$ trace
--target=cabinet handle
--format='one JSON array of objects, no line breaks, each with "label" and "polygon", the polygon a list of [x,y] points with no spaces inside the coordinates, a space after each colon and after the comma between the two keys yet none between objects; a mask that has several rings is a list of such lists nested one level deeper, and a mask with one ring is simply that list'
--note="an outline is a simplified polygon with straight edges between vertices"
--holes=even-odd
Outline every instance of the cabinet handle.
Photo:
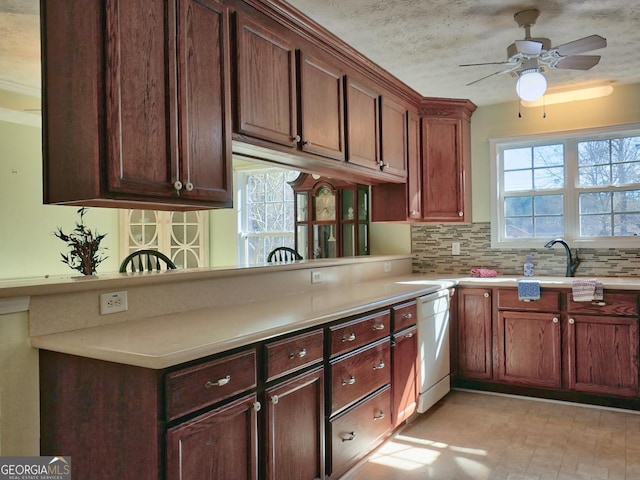
[{"label": "cabinet handle", "polygon": [[297,354],[295,353],[290,353],[289,355],[289,359],[293,359],[296,357],[302,358],[306,356],[307,352],[306,349],[302,348]]},{"label": "cabinet handle", "polygon": [[380,411],[378,415],[375,415],[374,413],[373,419],[374,421],[382,419],[386,418],[385,417],[385,415],[383,411]]},{"label": "cabinet handle", "polygon": [[279,399],[278,395],[273,395],[272,397],[271,395],[271,400],[272,404],[277,405],[279,401]]},{"label": "cabinet handle", "polygon": [[383,323],[379,323],[381,324],[377,324],[373,325],[372,329],[375,331],[377,331],[384,330],[385,326]]},{"label": "cabinet handle", "polygon": [[379,165],[381,170],[385,170],[384,169],[389,167],[389,164],[387,163],[380,162],[380,164]]},{"label": "cabinet handle", "polygon": [[301,143],[303,144],[301,145],[306,146],[311,144],[311,141],[310,140],[306,140]]},{"label": "cabinet handle", "polygon": [[569,318],[568,322],[570,322],[568,323],[572,325],[576,322],[575,321],[573,318]]},{"label": "cabinet handle", "polygon": [[459,211],[458,214],[459,217],[463,217],[464,215],[465,214],[461,211]]},{"label": "cabinet handle", "polygon": [[342,379],[342,384],[343,386],[348,385],[352,385],[356,383],[356,380],[354,376],[352,374],[349,379],[350,380],[346,380]]},{"label": "cabinet handle", "polygon": [[228,375],[224,377],[215,382],[208,381],[204,384],[205,388],[210,388],[214,386],[223,386],[229,383],[231,379],[230,375]]},{"label": "cabinet handle", "polygon": [[552,319],[553,323],[558,323],[559,321],[560,320],[556,317],[555,317]]},{"label": "cabinet handle", "polygon": [[597,306],[606,306],[607,304],[606,302],[602,301],[594,301],[593,300],[592,305]]},{"label": "cabinet handle", "polygon": [[341,340],[343,343],[346,342],[351,342],[355,340],[356,338],[356,337],[355,333],[352,333],[348,336],[343,336]]},{"label": "cabinet handle", "polygon": [[182,181],[176,180],[173,185],[175,190],[179,192],[183,187]]},{"label": "cabinet handle", "polygon": [[415,210],[411,210],[410,212],[410,216],[416,216],[418,212]]},{"label": "cabinet handle", "polygon": [[190,192],[191,191],[195,188],[191,182],[187,182],[185,185],[185,189]]},{"label": "cabinet handle", "polygon": [[379,364],[373,366],[374,371],[375,370],[379,370],[384,369],[385,365],[384,361],[382,359],[379,363]]},{"label": "cabinet handle", "polygon": [[355,432],[350,432],[345,436],[341,436],[341,438],[342,442],[353,441],[356,436]]},{"label": "cabinet handle", "polygon": [[490,296],[488,292],[486,292],[483,294],[484,298],[488,298]]},{"label": "cabinet handle", "polygon": [[300,142],[301,140],[301,139],[300,135],[295,135],[292,139],[296,142]]},{"label": "cabinet handle", "polygon": [[402,314],[402,319],[411,319],[413,317],[412,313],[408,312],[410,313],[406,313]]},{"label": "cabinet handle", "polygon": [[412,333],[407,333],[409,334],[405,335],[405,338],[412,338],[414,334]]},{"label": "cabinet handle", "polygon": [[261,410],[261,403],[257,401],[255,403],[254,401],[253,407],[254,411],[258,412],[259,411]]}]

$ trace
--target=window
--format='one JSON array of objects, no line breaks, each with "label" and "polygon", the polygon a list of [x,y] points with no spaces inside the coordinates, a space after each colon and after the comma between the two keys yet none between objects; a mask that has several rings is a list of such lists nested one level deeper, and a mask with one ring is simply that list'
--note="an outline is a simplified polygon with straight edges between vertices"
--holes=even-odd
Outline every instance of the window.
[{"label": "window", "polygon": [[492,168],[493,193],[492,200],[492,246],[535,248],[551,238],[562,237],[574,243],[592,247],[637,246],[640,233],[640,125],[628,128],[613,128],[506,139],[494,139],[490,140],[491,158],[496,158]]},{"label": "window", "polygon": [[293,191],[288,182],[298,177],[299,172],[295,171],[271,168],[260,168],[262,169],[238,170],[237,176],[238,182],[239,230],[239,259],[244,264],[252,265],[266,262],[268,254],[275,248],[281,246],[288,246],[295,249],[294,224],[294,200]]}]

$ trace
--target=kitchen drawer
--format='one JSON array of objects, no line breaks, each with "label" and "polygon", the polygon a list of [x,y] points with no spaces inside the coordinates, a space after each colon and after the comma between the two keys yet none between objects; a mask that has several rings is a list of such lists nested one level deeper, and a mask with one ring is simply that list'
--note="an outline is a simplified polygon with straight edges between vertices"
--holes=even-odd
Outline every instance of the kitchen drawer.
[{"label": "kitchen drawer", "polygon": [[318,330],[266,344],[267,382],[274,379],[313,364],[322,360],[323,356],[323,330]]},{"label": "kitchen drawer", "polygon": [[389,383],[391,378],[390,349],[390,339],[384,339],[368,347],[333,361],[331,365],[331,414],[332,414],[364,397],[373,391]]},{"label": "kitchen drawer", "polygon": [[232,396],[256,387],[256,353],[253,349],[173,372],[167,375],[165,381],[167,405],[167,419],[172,420],[189,413],[221,401]]},{"label": "kitchen drawer", "polygon": [[390,311],[383,311],[330,327],[330,354],[332,358],[338,355],[390,335]]},{"label": "kitchen drawer", "polygon": [[417,304],[415,300],[401,305],[396,305],[392,307],[394,325],[392,331],[397,332],[403,329],[416,324],[417,320]]},{"label": "kitchen drawer", "polygon": [[632,316],[638,316],[638,298],[636,294],[630,293],[609,293],[605,291],[603,297],[601,301],[574,302],[572,293],[567,294],[567,311],[571,314],[581,313],[599,315]]},{"label": "kitchen drawer", "polygon": [[390,388],[387,387],[330,421],[331,455],[331,478],[336,478],[341,475],[369,452],[382,441],[391,429],[391,417]]},{"label": "kitchen drawer", "polygon": [[523,301],[518,299],[518,288],[498,289],[498,308],[501,309],[530,311],[539,311],[556,312],[560,310],[560,292],[556,291],[551,291],[541,288],[541,294],[539,300]]}]

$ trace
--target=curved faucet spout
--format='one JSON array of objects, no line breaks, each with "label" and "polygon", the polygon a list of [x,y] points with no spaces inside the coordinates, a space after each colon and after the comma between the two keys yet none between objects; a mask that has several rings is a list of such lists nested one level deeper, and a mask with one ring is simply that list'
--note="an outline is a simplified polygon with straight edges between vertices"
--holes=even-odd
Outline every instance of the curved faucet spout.
[{"label": "curved faucet spout", "polygon": [[567,256],[566,277],[573,277],[580,263],[580,260],[578,256],[578,249],[576,249],[575,257],[572,256],[571,250],[568,244],[561,238],[557,238],[548,242],[543,246],[546,248],[551,248],[557,243],[561,244],[564,248]]}]

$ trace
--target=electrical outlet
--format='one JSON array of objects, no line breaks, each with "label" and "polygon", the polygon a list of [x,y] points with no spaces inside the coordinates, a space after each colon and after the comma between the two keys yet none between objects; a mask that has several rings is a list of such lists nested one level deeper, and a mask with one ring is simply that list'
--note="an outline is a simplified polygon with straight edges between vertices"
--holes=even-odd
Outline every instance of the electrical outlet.
[{"label": "electrical outlet", "polygon": [[452,245],[452,255],[460,255],[460,243],[458,242],[452,242],[451,247]]},{"label": "electrical outlet", "polygon": [[100,296],[100,314],[102,315],[115,313],[124,311],[128,311],[127,291],[121,291],[117,292],[114,292],[102,294]]},{"label": "electrical outlet", "polygon": [[322,281],[322,275],[321,271],[317,271],[317,270],[311,272],[311,282],[312,284],[321,283]]},{"label": "electrical outlet", "polygon": [[391,271],[391,262],[384,262],[384,272],[387,273]]}]

